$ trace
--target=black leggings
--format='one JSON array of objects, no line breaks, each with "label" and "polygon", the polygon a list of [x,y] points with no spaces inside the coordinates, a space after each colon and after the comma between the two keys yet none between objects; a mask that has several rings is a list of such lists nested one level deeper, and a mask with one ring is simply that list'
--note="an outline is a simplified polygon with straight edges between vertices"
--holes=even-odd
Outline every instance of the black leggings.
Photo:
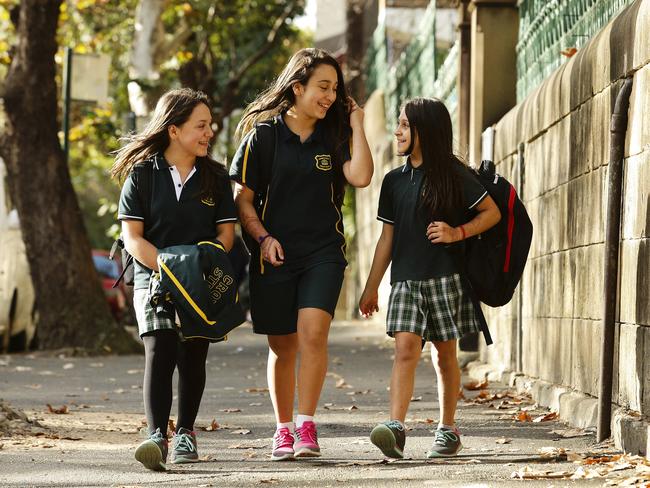
[{"label": "black leggings", "polygon": [[194,339],[181,342],[175,330],[158,330],[142,335],[145,351],[145,367],[143,391],[145,411],[150,432],[154,432],[159,428],[162,433],[166,435],[172,401],[172,378],[176,365],[179,371],[178,392],[178,414],[177,429],[181,427],[193,430],[205,385],[206,375],[205,366],[209,342],[202,339]]}]

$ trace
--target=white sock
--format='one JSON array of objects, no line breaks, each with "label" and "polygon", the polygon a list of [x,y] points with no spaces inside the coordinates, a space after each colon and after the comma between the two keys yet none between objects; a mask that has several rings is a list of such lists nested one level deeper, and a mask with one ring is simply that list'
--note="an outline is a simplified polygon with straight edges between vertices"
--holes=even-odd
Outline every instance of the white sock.
[{"label": "white sock", "polygon": [[313,421],[313,416],[298,414],[297,417],[296,422],[296,426],[297,428],[301,428],[305,422],[310,421],[314,422]]},{"label": "white sock", "polygon": [[278,422],[276,425],[276,429],[285,428],[289,429],[289,431],[293,433],[295,431],[294,422],[290,422],[280,423]]},{"label": "white sock", "polygon": [[438,425],[438,429],[444,428],[445,429],[455,431],[453,430],[457,430],[456,429],[455,425],[447,425],[440,423]]}]

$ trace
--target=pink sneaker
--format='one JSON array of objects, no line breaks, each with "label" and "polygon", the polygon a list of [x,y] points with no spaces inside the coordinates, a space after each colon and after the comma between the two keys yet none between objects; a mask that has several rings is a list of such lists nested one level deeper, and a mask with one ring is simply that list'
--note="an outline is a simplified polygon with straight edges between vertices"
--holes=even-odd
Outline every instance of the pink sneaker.
[{"label": "pink sneaker", "polygon": [[284,427],[276,430],[276,431],[273,437],[273,447],[271,459],[274,461],[293,459],[294,455],[294,437],[288,428]]},{"label": "pink sneaker", "polygon": [[294,444],[294,450],[295,452],[294,457],[298,458],[303,457],[321,457],[320,448],[318,444],[316,424],[311,421],[306,421],[302,426],[296,429],[296,441]]}]

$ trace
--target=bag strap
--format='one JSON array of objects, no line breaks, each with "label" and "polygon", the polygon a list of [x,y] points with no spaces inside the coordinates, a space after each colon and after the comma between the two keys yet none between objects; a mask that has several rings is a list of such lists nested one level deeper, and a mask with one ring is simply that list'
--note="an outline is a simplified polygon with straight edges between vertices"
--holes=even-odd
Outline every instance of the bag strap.
[{"label": "bag strap", "polygon": [[[147,223],[151,221],[151,203],[153,195],[152,187],[153,185],[153,176],[154,166],[152,160],[147,160],[142,163],[135,165],[132,170],[136,173],[138,195],[144,214],[144,220],[143,222],[144,230],[143,234],[146,236]],[[127,253],[126,261],[122,263],[122,271],[111,287],[116,288],[123,279],[129,267],[133,265],[134,257]],[[114,242],[109,253],[109,258],[112,260],[118,248],[125,249],[124,242],[121,234]]]},{"label": "bag strap", "polygon": [[259,182],[258,183],[258,189],[256,193],[257,197],[258,207],[263,206],[272,178],[273,168],[277,155],[277,120],[274,118],[269,120],[257,123],[255,127],[257,138],[257,142],[261,154],[273,154],[270,164],[262,165]]}]

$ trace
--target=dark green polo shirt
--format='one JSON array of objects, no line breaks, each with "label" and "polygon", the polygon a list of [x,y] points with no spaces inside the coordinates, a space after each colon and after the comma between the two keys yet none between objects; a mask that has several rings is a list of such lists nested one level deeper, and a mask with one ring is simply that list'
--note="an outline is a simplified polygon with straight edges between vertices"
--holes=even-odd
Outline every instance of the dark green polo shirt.
[{"label": "dark green polo shirt", "polygon": [[[237,216],[229,180],[225,177],[221,182],[220,200],[216,202],[200,198],[200,169],[196,166],[196,172],[184,183],[178,201],[171,174],[173,170],[162,155],[156,155],[153,159],[153,167],[151,185],[151,222],[146,223],[145,238],[158,249],[176,245],[195,244],[200,241],[211,240],[216,237],[216,226],[221,223],[236,222]],[[144,220],[144,212],[139,194],[136,173],[131,172],[123,185],[119,203],[118,220]],[[147,288],[151,270],[135,260],[134,289]]]},{"label": "dark green polo shirt", "polygon": [[[317,123],[314,131],[302,144],[299,137],[288,128],[281,115],[275,117],[277,138],[275,162],[272,154],[262,154],[256,130],[251,131],[243,140],[233,159],[230,171],[231,178],[256,192],[262,175],[271,175],[267,198],[259,218],[268,232],[281,243],[286,260],[282,266],[274,268],[269,264],[260,260],[259,245],[252,249],[251,271],[269,276],[283,277],[323,262],[338,262],[345,266],[345,240],[341,210],[334,200],[334,161],[331,150],[325,140],[321,123]],[[341,150],[339,165],[350,160],[350,147],[346,144]],[[272,165],[272,171],[268,171],[268,165]]]},{"label": "dark green polo shirt", "polygon": [[[432,244],[426,236],[426,230],[432,219],[426,217],[419,208],[419,202],[422,192],[423,170],[412,167],[409,159],[405,164],[387,173],[382,183],[377,220],[393,225],[391,283],[408,280],[421,281],[436,277],[457,273],[450,244]],[[453,218],[454,222],[446,222],[450,225],[457,226],[470,220],[475,208],[487,195],[486,190],[465,166],[458,164],[455,168],[460,178],[463,193],[464,205]]]}]

